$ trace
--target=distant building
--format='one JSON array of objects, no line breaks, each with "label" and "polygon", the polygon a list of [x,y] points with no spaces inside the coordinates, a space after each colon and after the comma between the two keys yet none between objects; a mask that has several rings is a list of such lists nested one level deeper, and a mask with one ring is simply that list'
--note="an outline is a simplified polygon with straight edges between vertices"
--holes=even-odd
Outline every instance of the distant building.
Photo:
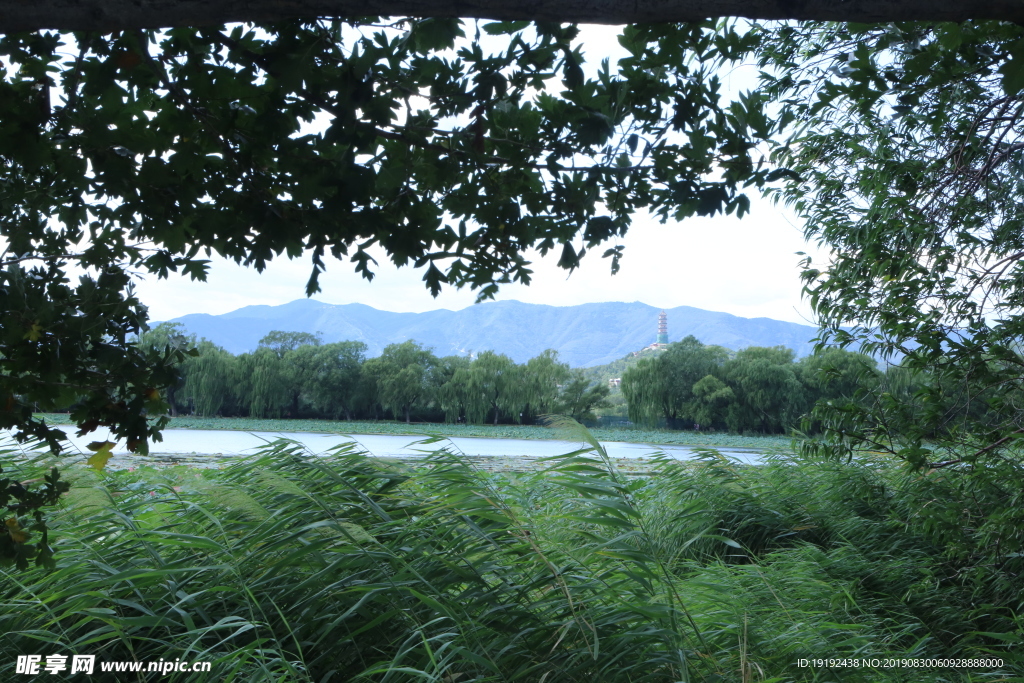
[{"label": "distant building", "polygon": [[609,380],[609,384],[610,388],[613,388],[620,387],[621,383],[621,378],[610,378]]},{"label": "distant building", "polygon": [[668,343],[667,314],[663,309],[659,315],[656,342],[642,349],[638,352],[633,352],[632,355],[636,356],[644,351],[662,349],[667,347]]}]

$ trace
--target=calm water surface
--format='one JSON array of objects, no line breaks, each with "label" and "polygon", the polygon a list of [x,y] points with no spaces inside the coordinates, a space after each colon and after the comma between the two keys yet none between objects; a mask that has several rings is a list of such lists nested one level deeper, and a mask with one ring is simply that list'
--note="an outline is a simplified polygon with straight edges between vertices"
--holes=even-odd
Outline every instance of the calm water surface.
[{"label": "calm water surface", "polygon": [[[452,450],[468,456],[523,457],[547,457],[564,454],[585,447],[584,443],[562,440],[538,440],[455,437],[433,444],[416,444],[425,437],[412,436],[351,434],[347,435],[300,432],[253,432],[218,430],[167,429],[163,433],[163,441],[150,444],[152,460],[186,461],[190,464],[198,464],[205,460],[215,462],[225,457],[251,454],[266,444],[282,438],[296,441],[313,453],[321,453],[343,443],[356,442],[367,452],[378,457],[422,457],[428,452],[447,446]],[[622,442],[602,442],[611,458],[642,458],[660,452],[677,459],[690,459],[696,454],[692,447]],[[110,435],[101,430],[84,437],[74,436],[75,427],[66,425],[58,427],[66,432],[73,448],[85,453],[89,442],[105,440]],[[731,449],[717,449],[722,453],[753,464],[759,461],[759,454],[750,451]],[[143,459],[129,454],[122,441],[114,449],[114,465]]]}]

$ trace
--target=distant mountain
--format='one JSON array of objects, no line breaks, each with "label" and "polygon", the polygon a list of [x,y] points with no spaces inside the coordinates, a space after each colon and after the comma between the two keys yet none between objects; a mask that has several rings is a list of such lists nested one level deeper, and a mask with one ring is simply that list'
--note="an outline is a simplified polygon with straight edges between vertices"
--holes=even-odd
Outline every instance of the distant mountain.
[{"label": "distant mountain", "polygon": [[[191,314],[169,321],[180,323],[190,332],[211,341],[236,354],[255,349],[259,340],[271,330],[321,332],[325,342],[355,340],[367,343],[369,356],[379,355],[386,345],[411,339],[433,349],[437,355],[458,355],[492,349],[521,363],[549,348],[557,350],[562,360],[577,368],[609,363],[656,341],[659,309],[642,303],[596,303],[562,307],[523,303],[515,301],[485,302],[458,311],[438,310],[421,313],[384,312],[362,304],[333,305],[306,298],[278,306],[248,306],[223,315]],[[751,319],[684,306],[666,310],[671,342],[691,334],[706,344],[717,344],[736,350],[750,346],[785,345],[801,356],[810,354],[817,328],[765,318]]]}]

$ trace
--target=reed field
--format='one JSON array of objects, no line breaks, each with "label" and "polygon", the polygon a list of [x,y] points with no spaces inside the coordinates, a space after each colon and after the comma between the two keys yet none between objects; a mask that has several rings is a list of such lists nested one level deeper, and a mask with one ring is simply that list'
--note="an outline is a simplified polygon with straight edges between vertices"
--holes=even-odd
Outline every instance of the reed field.
[{"label": "reed field", "polygon": [[[842,463],[771,455],[758,467],[740,464],[709,450],[694,462],[656,461],[647,476],[624,476],[588,432],[579,431],[589,448],[548,460],[542,471],[486,472],[437,439],[435,453],[416,467],[370,459],[350,444],[325,454],[311,454],[285,439],[217,471],[176,468],[111,472],[65,467],[73,488],[49,519],[57,570],[0,568],[0,648],[7,668],[17,654],[95,654],[100,661],[210,661],[211,673],[74,675],[67,680],[326,682],[331,681],[493,681],[611,683],[702,681],[1007,681],[1022,680],[1020,556],[993,559],[983,523],[957,530],[947,523],[947,510],[986,504],[983,491],[966,492],[952,470],[915,475],[872,455]],[[876,666],[800,666],[800,659],[878,660]],[[14,476],[30,477],[46,462],[21,458]],[[983,662],[961,667],[908,664],[939,659]]]}]

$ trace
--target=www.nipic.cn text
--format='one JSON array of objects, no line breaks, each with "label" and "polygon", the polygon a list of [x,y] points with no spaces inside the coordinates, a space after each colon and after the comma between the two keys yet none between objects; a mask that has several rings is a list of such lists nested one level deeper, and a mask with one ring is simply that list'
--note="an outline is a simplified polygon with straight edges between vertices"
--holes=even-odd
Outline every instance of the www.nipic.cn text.
[{"label": "www.nipic.cn text", "polygon": [[137,661],[96,661],[96,655],[57,655],[19,655],[16,660],[15,673],[29,675],[66,673],[73,674],[79,673],[90,675],[97,671],[102,672],[155,672],[164,675],[174,672],[210,672],[211,662],[188,662],[177,660]]}]

